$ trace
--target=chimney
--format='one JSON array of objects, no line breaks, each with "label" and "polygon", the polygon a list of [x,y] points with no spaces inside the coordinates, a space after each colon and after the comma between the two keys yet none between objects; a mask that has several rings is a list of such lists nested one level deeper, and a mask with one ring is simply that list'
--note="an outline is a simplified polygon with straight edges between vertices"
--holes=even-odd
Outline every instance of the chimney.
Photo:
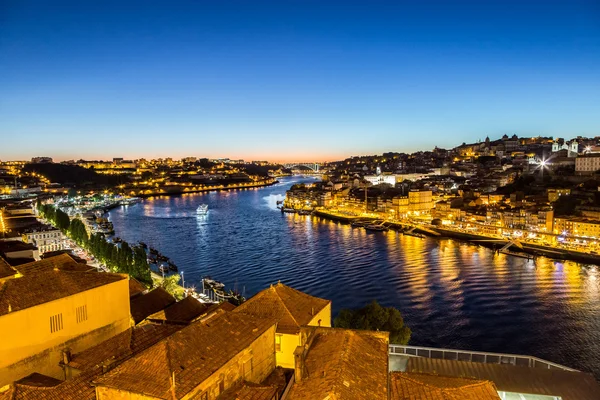
[{"label": "chimney", "polygon": [[62,361],[64,365],[67,365],[71,360],[71,351],[68,349],[66,349],[62,351]]},{"label": "chimney", "polygon": [[297,346],[294,352],[295,367],[294,372],[295,382],[298,383],[302,381],[304,370],[304,362],[305,350],[304,346]]}]

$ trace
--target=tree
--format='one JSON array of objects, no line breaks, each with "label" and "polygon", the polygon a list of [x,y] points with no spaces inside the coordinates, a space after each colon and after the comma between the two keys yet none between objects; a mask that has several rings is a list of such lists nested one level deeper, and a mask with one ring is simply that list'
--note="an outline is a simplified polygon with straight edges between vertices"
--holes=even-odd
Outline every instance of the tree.
[{"label": "tree", "polygon": [[183,289],[178,284],[181,278],[180,274],[175,274],[170,276],[166,276],[162,279],[155,279],[155,286],[161,287],[170,294],[174,296],[176,299],[180,300],[184,298],[184,293]]},{"label": "tree", "polygon": [[404,321],[399,310],[393,307],[383,307],[374,301],[363,308],[353,310],[349,309],[342,309],[334,321],[334,326],[339,328],[369,330],[375,330],[388,331],[390,334],[390,343],[405,345],[409,342],[411,334],[411,329],[404,325]]}]

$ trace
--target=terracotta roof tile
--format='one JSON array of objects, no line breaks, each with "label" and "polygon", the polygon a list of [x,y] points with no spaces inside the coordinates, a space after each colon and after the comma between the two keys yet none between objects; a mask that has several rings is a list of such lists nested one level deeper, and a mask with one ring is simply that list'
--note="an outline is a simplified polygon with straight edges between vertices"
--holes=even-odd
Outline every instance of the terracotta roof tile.
[{"label": "terracotta roof tile", "polygon": [[98,369],[85,372],[70,380],[65,381],[55,386],[44,387],[33,385],[14,383],[8,391],[0,394],[0,400],[93,400],[96,398],[95,393],[95,389],[90,382],[99,372]]},{"label": "terracotta roof tile", "polygon": [[112,273],[82,272],[59,271],[49,270],[5,281],[0,283],[0,315],[18,311],[24,309],[82,292],[128,278],[126,276]]},{"label": "terracotta roof tile", "polygon": [[123,363],[96,380],[96,385],[117,388],[122,390],[159,398],[172,398],[171,381],[172,374],[175,373],[175,397],[180,398],[192,390],[248,346],[273,325],[271,321],[255,317],[251,318],[243,314],[225,312],[221,312],[204,320],[195,322],[177,332]]},{"label": "terracotta roof tile", "polygon": [[346,399],[357,400],[387,400],[388,364],[388,349],[389,341],[387,332],[358,331],[332,328],[316,328],[313,334],[314,338],[305,357],[305,369],[303,379],[293,386],[289,394],[288,400],[323,399],[328,396],[340,400]]},{"label": "terracotta roof tile", "polygon": [[159,287],[146,294],[132,298],[130,301],[131,314],[135,324],[137,324],[144,320],[148,316],[161,310],[176,302],[175,298],[163,289]]},{"label": "terracotta roof tile", "polygon": [[311,296],[280,283],[279,283],[260,292],[236,308],[235,312],[240,312],[263,317],[275,319],[278,323],[277,332],[295,334],[300,331],[300,327],[308,324],[316,314],[328,305],[330,301]]},{"label": "terracotta roof tile", "polygon": [[246,382],[242,382],[242,383],[230,388],[217,397],[217,400],[271,400],[275,398],[277,391],[277,386],[264,386]]},{"label": "terracotta roof tile", "polygon": [[68,271],[91,272],[96,271],[95,268],[82,263],[78,263],[71,257],[67,254],[61,254],[56,256],[47,258],[37,261],[27,263],[16,266],[15,268],[21,275],[28,275],[37,273],[50,271],[56,269]]},{"label": "terracotta roof tile", "polygon": [[395,372],[391,374],[391,400],[501,400],[493,383],[488,381],[425,374]]},{"label": "terracotta roof tile", "polygon": [[16,275],[17,271],[7,262],[1,257],[0,258],[0,279]]},{"label": "terracotta roof tile", "polygon": [[133,297],[137,296],[142,294],[148,290],[145,286],[134,278],[130,276],[129,283],[129,292],[130,298]]},{"label": "terracotta roof tile", "polygon": [[196,299],[190,296],[188,296],[182,300],[173,304],[162,310],[150,315],[145,319],[153,321],[164,321],[176,323],[189,323],[197,317],[207,312],[208,308],[205,304],[201,303]]},{"label": "terracotta roof tile", "polygon": [[137,326],[129,329],[101,343],[82,352],[73,355],[71,360],[68,365],[79,370],[86,370],[102,364],[107,365],[116,365],[126,358],[138,353],[171,335],[182,328],[180,325],[160,324],[145,324],[147,325]]}]

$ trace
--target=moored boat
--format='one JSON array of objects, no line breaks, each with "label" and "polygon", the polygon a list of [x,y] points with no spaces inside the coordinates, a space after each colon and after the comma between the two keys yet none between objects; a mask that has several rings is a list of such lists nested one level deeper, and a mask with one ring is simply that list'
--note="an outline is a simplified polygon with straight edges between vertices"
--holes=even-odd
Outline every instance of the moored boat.
[{"label": "moored boat", "polygon": [[197,209],[196,211],[197,215],[206,215],[208,212],[208,205],[206,204],[200,204]]},{"label": "moored boat", "polygon": [[380,232],[389,230],[389,228],[383,225],[374,224],[370,224],[365,226],[365,229],[371,231],[378,231]]}]

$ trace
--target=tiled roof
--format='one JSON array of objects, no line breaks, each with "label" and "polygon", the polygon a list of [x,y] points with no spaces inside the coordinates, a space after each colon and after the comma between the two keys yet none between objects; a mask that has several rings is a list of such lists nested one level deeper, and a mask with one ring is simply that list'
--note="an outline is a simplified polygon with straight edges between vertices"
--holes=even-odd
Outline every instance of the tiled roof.
[{"label": "tiled roof", "polygon": [[71,257],[67,254],[61,254],[56,256],[47,258],[41,260],[19,265],[14,268],[23,275],[34,274],[55,269],[67,271],[72,271],[89,272],[96,271],[95,268],[82,263],[78,263]]},{"label": "tiled roof", "polygon": [[406,368],[406,372],[433,373],[449,376],[467,377],[492,381],[499,390],[509,392],[536,394],[551,396],[559,396],[564,400],[593,400],[600,399],[600,385],[591,374],[574,371],[566,371],[558,369],[530,368],[531,367],[461,361],[434,359],[419,357],[410,357]]},{"label": "tiled roof", "polygon": [[120,362],[124,359],[145,349],[153,345],[181,329],[181,326],[168,324],[148,324],[131,328],[101,343],[82,352],[73,355],[71,360],[68,365],[79,370],[86,370],[102,364],[107,365],[113,365]]},{"label": "tiled roof", "polygon": [[274,399],[277,392],[277,387],[273,386],[264,386],[246,382],[241,383],[225,391],[219,396],[218,395],[217,400],[270,400]]},{"label": "tiled roof", "polygon": [[97,386],[105,386],[158,398],[173,398],[171,379],[175,375],[175,397],[180,398],[192,390],[253,342],[273,325],[272,321],[240,314],[221,311],[208,319],[195,322],[123,363],[96,380]]},{"label": "tiled roof", "polygon": [[126,276],[110,273],[57,271],[52,270],[8,280],[0,283],[0,316],[8,313],[17,311],[62,298],[128,278]]},{"label": "tiled roof", "polygon": [[0,400],[92,400],[96,399],[95,393],[95,389],[90,382],[101,370],[95,369],[83,373],[72,379],[63,382],[55,386],[43,387],[17,383],[12,384],[8,391],[0,394]]},{"label": "tiled roof", "polygon": [[163,289],[159,287],[146,294],[132,298],[130,301],[131,314],[135,324],[137,324],[144,320],[148,316],[161,310],[176,302],[175,298]]},{"label": "tiled roof", "polygon": [[129,292],[130,298],[142,294],[147,291],[147,288],[141,283],[134,278],[130,276],[129,283]]},{"label": "tiled roof", "polygon": [[305,368],[302,381],[295,383],[289,394],[288,400],[324,399],[328,396],[333,399],[344,400],[383,400],[388,398],[387,388],[388,376],[388,349],[389,341],[387,332],[357,331],[344,329],[326,328],[315,328],[314,338],[305,357]]},{"label": "tiled roof", "polygon": [[199,316],[207,311],[208,307],[191,296],[188,296],[182,300],[173,304],[172,304],[163,310],[157,312],[147,317],[147,320],[152,320],[165,321],[179,323],[187,323]]},{"label": "tiled roof", "polygon": [[452,377],[439,376],[430,374],[424,374],[395,372],[391,374],[391,400],[501,400],[493,383],[489,381]]},{"label": "tiled roof", "polygon": [[5,278],[10,276],[14,276],[17,272],[13,267],[11,267],[9,263],[5,261],[1,256],[0,259],[0,279]]},{"label": "tiled roof", "polygon": [[312,320],[315,315],[328,305],[331,301],[311,296],[280,283],[278,283],[260,292],[236,308],[235,312],[241,312],[253,315],[275,319],[278,323],[277,332],[295,334],[300,331],[300,327],[306,325]]}]

